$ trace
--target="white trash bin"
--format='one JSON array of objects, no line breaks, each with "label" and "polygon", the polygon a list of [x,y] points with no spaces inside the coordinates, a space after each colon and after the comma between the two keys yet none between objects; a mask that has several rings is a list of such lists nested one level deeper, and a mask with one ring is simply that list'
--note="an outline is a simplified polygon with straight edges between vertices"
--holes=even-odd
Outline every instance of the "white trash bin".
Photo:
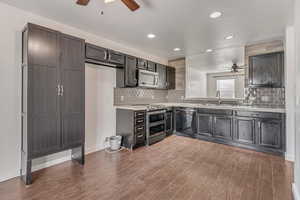
[{"label": "white trash bin", "polygon": [[122,136],[112,136],[108,138],[110,139],[109,140],[110,148],[112,151],[116,151],[120,150],[121,144]]}]

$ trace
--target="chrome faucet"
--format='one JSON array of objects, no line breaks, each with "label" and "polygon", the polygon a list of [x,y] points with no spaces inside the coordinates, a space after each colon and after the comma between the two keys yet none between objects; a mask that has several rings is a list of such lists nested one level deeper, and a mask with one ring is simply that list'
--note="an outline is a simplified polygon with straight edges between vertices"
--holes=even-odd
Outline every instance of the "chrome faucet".
[{"label": "chrome faucet", "polygon": [[220,91],[218,90],[217,89],[216,96],[218,99],[218,103],[219,105],[222,104],[221,95]]}]

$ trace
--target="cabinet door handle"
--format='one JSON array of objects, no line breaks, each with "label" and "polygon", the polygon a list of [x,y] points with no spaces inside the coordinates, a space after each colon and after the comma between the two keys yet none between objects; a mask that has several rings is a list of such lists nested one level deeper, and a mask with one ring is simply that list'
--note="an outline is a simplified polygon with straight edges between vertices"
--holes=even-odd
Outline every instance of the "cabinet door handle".
[{"label": "cabinet door handle", "polygon": [[60,85],[58,83],[57,88],[57,96],[60,96],[61,88],[60,90]]},{"label": "cabinet door handle", "polygon": [[61,85],[61,96],[65,95],[64,94],[64,87],[65,86]]}]

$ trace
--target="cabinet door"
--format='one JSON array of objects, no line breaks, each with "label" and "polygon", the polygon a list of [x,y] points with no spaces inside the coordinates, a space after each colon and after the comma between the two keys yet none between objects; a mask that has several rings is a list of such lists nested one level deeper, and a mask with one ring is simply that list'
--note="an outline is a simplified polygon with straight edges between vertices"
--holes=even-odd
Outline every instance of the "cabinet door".
[{"label": "cabinet door", "polygon": [[49,29],[35,25],[29,24],[28,27],[28,83],[28,104],[28,136],[29,156],[32,158],[41,156],[58,151],[60,148],[61,143],[60,120],[60,109],[58,92],[59,76],[59,33]]},{"label": "cabinet door", "polygon": [[115,64],[121,65],[123,66],[125,62],[125,55],[119,52],[113,51],[114,50],[109,50],[108,53],[108,61]]},{"label": "cabinet door", "polygon": [[167,77],[166,75],[167,82],[166,80],[167,84],[167,89],[175,89],[176,85],[175,78],[176,80],[176,72],[175,68],[171,67],[167,67]]},{"label": "cabinet door", "polygon": [[281,52],[279,53],[275,53],[267,54],[263,55],[253,56],[249,58],[249,85],[252,87],[282,87],[284,86],[283,82],[284,72],[283,53]]},{"label": "cabinet door", "polygon": [[87,59],[90,59],[98,61],[105,61],[107,59],[107,55],[108,55],[107,49],[90,44],[86,44],[86,49],[85,54]]},{"label": "cabinet door", "polygon": [[256,119],[252,118],[236,117],[234,120],[234,140],[242,143],[253,144],[255,144],[255,120]]},{"label": "cabinet door", "polygon": [[137,67],[140,69],[147,70],[147,60],[141,58],[137,58]]},{"label": "cabinet door", "polygon": [[125,87],[136,87],[137,85],[137,73],[136,58],[131,56],[127,56],[126,58],[125,69]]},{"label": "cabinet door", "polygon": [[60,38],[61,52],[61,80],[63,88],[61,99],[62,132],[62,140],[63,148],[70,148],[78,146],[84,142],[85,120],[85,76],[84,53],[84,40],[79,39],[74,37],[62,34]]},{"label": "cabinet door", "polygon": [[166,66],[159,64],[157,64],[157,72],[159,75],[158,80],[159,78],[158,83],[158,88],[161,89],[165,89],[167,88],[166,79]]},{"label": "cabinet door", "polygon": [[232,127],[233,121],[231,116],[214,116],[213,119],[213,136],[219,138],[231,140],[233,139],[233,134]]},{"label": "cabinet door", "polygon": [[278,149],[282,147],[282,122],[281,120],[273,119],[260,119],[258,120],[257,121],[257,137],[258,145],[264,147],[276,148]]},{"label": "cabinet door", "polygon": [[198,113],[197,116],[198,128],[197,126],[198,132],[199,135],[212,136],[212,115],[206,114],[202,114]]},{"label": "cabinet door", "polygon": [[166,120],[166,129],[167,135],[171,135],[173,131],[173,113],[172,111],[168,111],[167,113],[166,111],[166,118],[165,116]]},{"label": "cabinet door", "polygon": [[151,71],[155,72],[156,70],[156,63],[149,61],[147,61],[147,68],[150,72]]}]

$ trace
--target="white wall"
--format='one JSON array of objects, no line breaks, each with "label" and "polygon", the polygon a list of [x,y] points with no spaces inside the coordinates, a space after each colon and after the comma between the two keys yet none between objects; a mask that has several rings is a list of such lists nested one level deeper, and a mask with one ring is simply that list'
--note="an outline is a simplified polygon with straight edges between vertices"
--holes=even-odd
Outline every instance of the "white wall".
[{"label": "white wall", "polygon": [[300,200],[300,169],[300,66],[300,14],[300,1],[296,0],[295,2],[294,11],[294,17],[295,37],[295,41],[296,47],[295,45],[296,69],[296,89],[295,93],[296,97],[296,108],[295,110],[296,118],[295,125],[296,123],[295,144],[295,158],[294,173],[294,177],[295,185],[294,183],[293,188],[295,199],[296,200]]},{"label": "white wall", "polygon": [[291,26],[286,28],[285,45],[285,82],[286,80],[285,87],[286,110],[286,159],[294,162],[295,156],[295,109],[296,105],[295,103],[296,97],[295,99],[296,78],[295,74],[296,70],[295,62],[295,31],[293,26]]},{"label": "white wall", "polygon": [[[1,161],[0,170],[0,182],[19,175],[20,165],[20,153],[21,123],[20,119],[21,91],[21,72],[20,68],[21,62],[21,32],[26,23],[30,22],[45,26],[79,37],[84,38],[89,42],[126,53],[145,58],[167,65],[167,60],[162,58],[156,57],[132,48],[123,46],[123,45],[71,27],[21,10],[4,4],[0,3],[0,34],[0,45],[1,49],[0,56],[0,126],[1,130],[0,135],[0,157]],[[95,72],[97,75],[97,80],[93,79],[98,85],[93,88],[97,91],[93,96],[91,92],[88,88],[87,93],[92,99],[86,99],[93,105],[100,106],[96,111],[91,111],[92,109],[88,107],[87,113],[92,116],[87,116],[88,120],[96,116],[98,125],[94,119],[93,124],[87,124],[87,144],[86,149],[89,151],[97,150],[102,148],[102,141],[105,136],[100,130],[105,129],[105,134],[114,131],[114,127],[106,126],[109,121],[101,121],[106,119],[100,114],[95,112],[100,111],[102,100],[98,99],[100,102],[95,102],[94,97],[100,98],[99,92],[101,89],[101,84],[104,79],[109,77],[103,77],[101,73],[94,69],[87,67],[87,78],[96,78],[91,75]],[[34,162],[34,169],[36,169],[63,161],[69,158],[69,152],[63,152],[55,155],[40,159]],[[109,113],[113,111],[110,104],[105,111]],[[110,72],[100,70],[105,74]],[[107,80],[106,84],[113,80]],[[94,136],[94,133],[101,135]],[[94,142],[95,136],[98,139]],[[90,81],[86,83],[90,86]],[[112,113],[111,120],[114,117]],[[111,89],[114,87],[111,84]]]}]

